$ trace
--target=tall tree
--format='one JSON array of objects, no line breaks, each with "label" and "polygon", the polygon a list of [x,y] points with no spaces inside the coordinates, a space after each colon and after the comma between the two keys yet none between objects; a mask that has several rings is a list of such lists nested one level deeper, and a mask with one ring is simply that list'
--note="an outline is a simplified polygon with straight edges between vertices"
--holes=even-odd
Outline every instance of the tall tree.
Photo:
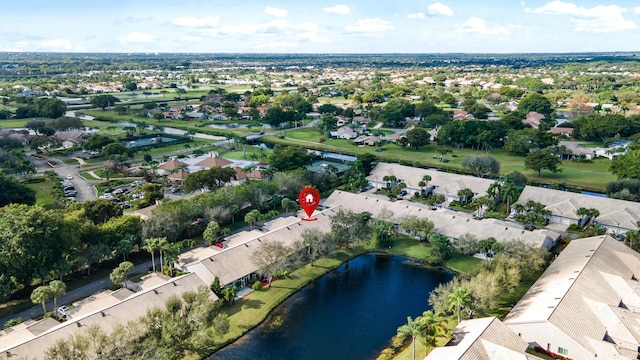
[{"label": "tall tree", "polygon": [[416,150],[421,146],[429,144],[430,140],[430,135],[425,129],[421,128],[414,128],[414,129],[407,131],[405,135],[409,144]]},{"label": "tall tree", "polygon": [[203,233],[203,239],[207,241],[211,245],[213,245],[216,241],[217,237],[220,232],[220,225],[215,221],[210,221],[207,226]]},{"label": "tall tree", "polygon": [[462,166],[472,172],[475,176],[484,178],[486,176],[498,176],[500,171],[500,163],[493,157],[489,155],[475,156],[477,155],[469,155],[462,161]]},{"label": "tall tree", "polygon": [[289,264],[288,256],[292,253],[292,249],[278,241],[274,241],[261,244],[262,245],[251,254],[251,260],[253,263],[259,270],[262,275],[267,278],[269,287],[270,287],[274,276],[275,276],[281,271],[287,268]]},{"label": "tall tree", "polygon": [[470,306],[472,302],[473,298],[471,292],[467,288],[461,287],[455,287],[452,292],[447,299],[449,303],[449,311],[453,310],[457,317],[458,325],[461,320],[461,311],[466,307]]},{"label": "tall tree", "polygon": [[50,282],[48,286],[52,297],[53,297],[54,303],[54,312],[56,317],[58,317],[58,310],[57,301],[58,297],[64,295],[66,292],[66,284],[63,282],[59,280],[54,280]]},{"label": "tall tree", "polygon": [[554,173],[562,171],[559,167],[561,165],[561,161],[557,156],[547,149],[541,150],[535,150],[527,154],[524,165],[525,165],[525,168],[531,169],[537,172],[539,177],[541,174],[541,170],[547,169]]},{"label": "tall tree", "polygon": [[43,313],[46,314],[47,313],[46,308],[46,301],[47,301],[53,297],[51,290],[48,286],[40,286],[33,290],[33,291],[30,296],[31,301],[35,304],[40,303],[42,304],[43,309]]},{"label": "tall tree", "polygon": [[413,320],[411,317],[407,317],[407,323],[398,328],[397,331],[398,336],[405,337],[412,337],[412,359],[415,360],[415,342],[416,338],[422,334],[423,330],[423,325],[419,317]]}]

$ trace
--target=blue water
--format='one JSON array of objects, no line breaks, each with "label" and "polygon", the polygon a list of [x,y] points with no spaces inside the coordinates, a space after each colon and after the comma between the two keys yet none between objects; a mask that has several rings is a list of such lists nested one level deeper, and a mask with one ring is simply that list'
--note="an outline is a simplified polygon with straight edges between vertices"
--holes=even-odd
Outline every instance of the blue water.
[{"label": "blue water", "polygon": [[[385,348],[398,327],[406,323],[406,316],[417,316],[430,307],[427,301],[429,293],[439,284],[451,280],[451,274],[445,270],[420,267],[404,257],[369,254],[350,260],[348,268],[344,265],[319,279],[288,299],[275,310],[265,322],[234,343],[212,355],[210,359],[240,360],[303,359],[373,359]],[[272,286],[278,286],[277,280]]]}]

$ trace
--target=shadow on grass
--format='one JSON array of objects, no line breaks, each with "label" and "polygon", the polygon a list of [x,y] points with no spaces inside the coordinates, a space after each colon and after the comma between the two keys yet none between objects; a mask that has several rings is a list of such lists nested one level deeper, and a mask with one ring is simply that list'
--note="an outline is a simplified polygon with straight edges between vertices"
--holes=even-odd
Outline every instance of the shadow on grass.
[{"label": "shadow on grass", "polygon": [[225,313],[229,316],[231,316],[245,309],[258,309],[265,303],[261,300],[253,299],[239,299],[232,305],[226,309]]}]

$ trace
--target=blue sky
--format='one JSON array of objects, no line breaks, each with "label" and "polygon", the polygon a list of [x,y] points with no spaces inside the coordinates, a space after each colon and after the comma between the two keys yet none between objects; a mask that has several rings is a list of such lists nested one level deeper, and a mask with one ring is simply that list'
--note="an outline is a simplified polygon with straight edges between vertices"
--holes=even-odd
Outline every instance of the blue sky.
[{"label": "blue sky", "polygon": [[640,51],[640,1],[532,1],[504,0],[484,2],[473,0],[449,0],[435,1],[413,0],[297,1],[269,0],[263,1],[247,0],[242,2],[210,0],[114,0],[106,1],[84,0],[2,0],[0,7],[0,51],[107,52],[192,52],[209,53],[232,52],[249,53],[264,52],[287,53],[443,53],[454,52],[475,53],[625,51]]}]

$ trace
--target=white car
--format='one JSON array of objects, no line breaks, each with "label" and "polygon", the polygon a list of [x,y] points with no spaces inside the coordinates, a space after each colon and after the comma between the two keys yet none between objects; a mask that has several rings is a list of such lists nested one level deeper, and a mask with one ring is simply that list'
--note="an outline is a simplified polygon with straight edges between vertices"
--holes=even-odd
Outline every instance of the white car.
[{"label": "white car", "polygon": [[73,176],[71,175],[67,175],[66,179],[67,178],[69,180],[73,179]]},{"label": "white car", "polygon": [[67,306],[62,306],[58,308],[58,312],[61,314],[66,315],[66,314],[69,309]]}]

